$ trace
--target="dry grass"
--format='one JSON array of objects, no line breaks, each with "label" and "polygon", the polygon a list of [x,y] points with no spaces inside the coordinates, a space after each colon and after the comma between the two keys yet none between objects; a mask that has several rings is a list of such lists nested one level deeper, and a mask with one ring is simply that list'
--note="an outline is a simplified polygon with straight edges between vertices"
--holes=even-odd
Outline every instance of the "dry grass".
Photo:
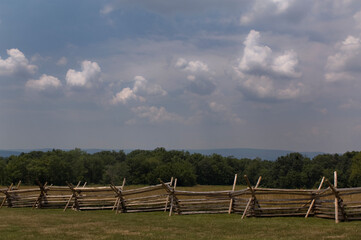
[{"label": "dry grass", "polygon": [[7,239],[361,239],[361,222],[354,222],[335,224],[332,220],[295,218],[249,218],[241,221],[240,215],[233,214],[178,216],[169,217],[164,213],[115,214],[110,211],[91,211],[83,212],[52,210],[10,209],[0,209],[0,239]]}]

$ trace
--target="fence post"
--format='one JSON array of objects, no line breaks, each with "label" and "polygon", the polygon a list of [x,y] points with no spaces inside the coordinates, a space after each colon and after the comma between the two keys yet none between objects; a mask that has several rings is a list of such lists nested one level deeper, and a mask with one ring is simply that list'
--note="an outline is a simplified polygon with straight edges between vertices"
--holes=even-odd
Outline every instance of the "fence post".
[{"label": "fence post", "polygon": [[[313,196],[313,199],[307,212],[305,218],[309,218],[308,217],[314,205],[315,201],[315,196]],[[325,177],[323,177],[320,184],[318,188],[318,191],[321,189],[325,179]]]},{"label": "fence post", "polygon": [[[164,208],[164,212],[166,212],[167,211],[169,199],[170,195],[168,194],[166,199],[166,203]],[[174,185],[173,184],[173,177],[171,177],[170,186]]]},{"label": "fence post", "polygon": [[244,211],[241,219],[243,219],[245,216],[250,206],[250,204],[253,200],[254,204],[257,202],[257,201],[254,190],[255,189],[257,189],[259,185],[262,178],[261,176],[259,177],[256,185],[254,189],[253,189],[251,185],[247,176],[248,175],[244,175],[244,177],[250,190],[252,195],[248,202]]},{"label": "fence post", "polygon": [[46,197],[48,189],[47,187],[47,183],[46,181],[44,185],[41,184],[39,180],[37,180],[38,185],[40,190],[40,193],[37,199],[33,205],[32,209],[36,208],[34,207],[41,208],[42,206],[42,201],[46,202]]},{"label": "fence post", "polygon": [[[79,206],[77,198],[77,193],[74,188],[74,186],[70,183],[66,182],[68,186],[72,192],[72,194],[67,203],[64,209],[64,212],[68,207],[72,198],[74,197],[74,201],[73,208],[75,205],[76,210],[79,210]],[[80,180],[77,185],[78,187],[80,184]]]},{"label": "fence post", "polygon": [[173,189],[172,193],[171,202],[169,216],[173,215],[172,214],[174,203],[174,192],[176,188],[177,184],[177,178],[175,178]]},{"label": "fence post", "polygon": [[[338,223],[339,223],[339,219],[338,208],[338,200],[336,195],[335,200],[335,222]],[[334,171],[334,186],[337,190],[337,173],[338,172]]]},{"label": "fence post", "polygon": [[13,183],[11,183],[11,184],[8,188],[8,189],[3,192],[5,195],[5,196],[0,206],[1,209],[7,200],[8,200],[8,206],[9,206],[13,205],[11,203],[10,196],[8,192],[8,191],[12,189],[13,185]]},{"label": "fence post", "polygon": [[339,206],[341,211],[341,212],[345,221],[347,221],[347,216],[344,209],[343,202],[342,198],[339,195],[339,193],[335,187],[326,179],[326,181],[331,189],[335,196],[335,222],[338,223],[339,223],[339,216],[338,212]]},{"label": "fence post", "polygon": [[[114,211],[116,207],[117,206],[118,206],[120,200],[119,197],[117,197],[112,209],[112,211]],[[125,184],[126,180],[126,178],[123,178],[122,186],[121,186],[120,190],[123,191],[124,189]],[[117,192],[116,193],[117,195]]]},{"label": "fence post", "polygon": [[117,187],[112,184],[110,184],[111,189],[117,194],[117,198],[116,203],[117,203],[116,208],[116,214],[120,212],[119,211],[120,206],[121,206],[121,210],[122,212],[126,212],[126,208],[124,199],[122,195],[122,189],[118,189]]},{"label": "fence post", "polygon": [[[230,214],[232,210],[233,204],[233,200],[234,202],[232,195],[231,198],[229,206],[228,214]],[[232,189],[232,193],[233,191],[234,193],[236,184],[237,178],[237,174],[235,174],[234,181]]]}]

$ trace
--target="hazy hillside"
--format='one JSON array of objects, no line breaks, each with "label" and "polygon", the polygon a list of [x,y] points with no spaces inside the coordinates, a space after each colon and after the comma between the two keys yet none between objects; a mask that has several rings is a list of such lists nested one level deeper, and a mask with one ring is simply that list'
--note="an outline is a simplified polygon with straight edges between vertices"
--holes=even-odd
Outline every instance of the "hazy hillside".
[{"label": "hazy hillside", "polygon": [[[264,160],[269,160],[273,161],[277,159],[278,157],[286,155],[293,152],[294,151],[280,150],[257,149],[241,148],[232,148],[228,149],[202,149],[186,150],[192,153],[200,153],[206,155],[210,155],[214,153],[219,154],[225,157],[229,156],[233,156],[237,158],[248,158],[252,159],[256,158],[260,158]],[[324,154],[321,152],[299,152],[303,155],[312,159],[314,157],[320,154]]]},{"label": "hazy hillside", "polygon": [[[247,158],[251,159],[258,158],[265,160],[269,160],[273,161],[277,159],[278,157],[286,155],[293,152],[292,151],[282,150],[257,149],[244,148],[231,148],[227,149],[181,149],[187,151],[191,153],[199,153],[205,155],[219,154],[225,157],[232,156],[238,158]],[[45,149],[31,149],[23,150],[25,149],[13,150],[0,150],[0,157],[8,157],[12,155],[19,155],[23,152],[27,153],[35,150],[38,151],[51,151],[52,149],[49,148]],[[299,152],[303,155],[312,159],[314,157],[320,154],[324,154],[321,152]],[[108,149],[81,149],[91,154],[105,150],[110,150]],[[134,149],[123,149],[126,154],[132,151]]]}]

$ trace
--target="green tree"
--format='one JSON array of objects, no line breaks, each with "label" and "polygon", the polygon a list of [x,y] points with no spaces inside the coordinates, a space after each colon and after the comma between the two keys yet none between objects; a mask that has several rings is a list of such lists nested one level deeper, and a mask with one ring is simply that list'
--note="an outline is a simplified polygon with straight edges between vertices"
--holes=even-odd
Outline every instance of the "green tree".
[{"label": "green tree", "polygon": [[29,160],[23,156],[10,156],[8,160],[8,162],[6,166],[6,181],[8,184],[17,182],[21,179],[24,184],[32,184],[27,181],[28,174],[27,167],[26,167]]},{"label": "green tree", "polygon": [[349,179],[350,184],[354,187],[360,187],[361,185],[361,152],[359,152],[352,158],[351,173]]},{"label": "green tree", "polygon": [[49,162],[48,158],[47,158],[41,157],[43,158],[39,158],[31,159],[26,166],[28,175],[27,182],[29,184],[37,184],[37,181],[41,181],[39,182],[43,183],[47,182],[50,179],[49,174]]},{"label": "green tree", "polygon": [[192,164],[182,159],[178,157],[180,156],[174,156],[171,160],[171,162],[159,165],[151,174],[151,179],[150,183],[153,184],[159,183],[158,178],[162,179],[164,181],[169,181],[172,177],[177,178],[177,185],[180,186],[192,186],[196,184],[196,181],[197,177],[195,173],[195,170]]},{"label": "green tree", "polygon": [[4,185],[8,184],[6,182],[6,163],[4,158],[0,157],[0,185]]},{"label": "green tree", "polygon": [[118,185],[122,184],[122,182],[124,178],[128,179],[130,175],[129,171],[130,169],[128,165],[124,162],[117,162],[113,165],[107,165],[103,174],[103,178],[102,182],[103,184],[107,184],[112,183]]},{"label": "green tree", "polygon": [[197,177],[198,175],[197,182],[200,184],[221,185],[224,184],[232,184],[233,174],[235,173],[231,166],[228,165],[226,159],[221,156],[217,154],[212,154],[214,155],[204,157],[202,160],[197,163]]}]

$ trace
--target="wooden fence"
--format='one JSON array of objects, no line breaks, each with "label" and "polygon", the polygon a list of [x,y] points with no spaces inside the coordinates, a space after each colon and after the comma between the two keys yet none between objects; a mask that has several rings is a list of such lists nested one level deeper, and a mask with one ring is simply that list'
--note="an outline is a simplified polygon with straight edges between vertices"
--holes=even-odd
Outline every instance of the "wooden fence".
[{"label": "wooden fence", "polygon": [[160,180],[161,184],[131,189],[125,189],[125,178],[121,186],[112,185],[99,187],[88,187],[80,182],[75,186],[69,183],[67,187],[50,185],[38,183],[39,188],[19,189],[20,183],[16,186],[11,186],[0,190],[2,194],[1,207],[5,206],[13,208],[19,207],[46,208],[58,208],[78,210],[113,210],[118,213],[169,211],[169,215],[176,214],[180,215],[209,213],[240,214],[241,218],[250,217],[273,217],[296,216],[307,217],[312,216],[322,218],[334,218],[336,222],[354,220],[361,220],[361,187],[355,188],[337,188],[337,175],[335,171],[334,184],[330,183],[326,178],[322,179],[318,189],[275,189],[259,187],[261,180],[261,176],[255,186],[251,186],[247,176],[244,176],[248,188],[236,190],[237,175],[235,175],[234,184],[230,190],[222,191],[186,191],[177,189],[177,178],[165,183]]},{"label": "wooden fence", "polygon": [[[1,200],[1,207],[6,206],[12,208],[24,207],[41,208],[63,208],[65,210],[69,208],[76,210],[103,210],[107,209],[116,210],[117,213],[122,212],[138,212],[161,211],[166,211],[169,207],[169,196],[161,184],[126,190],[124,189],[125,179],[124,180],[122,186],[116,186],[112,184],[108,186],[94,187],[86,187],[86,183],[81,186],[81,181],[75,186],[68,182],[68,187],[62,186],[56,186],[38,183],[39,188],[18,189],[20,184],[16,187],[11,186],[5,189],[0,189],[0,192],[4,194]],[[171,187],[173,179],[164,185]]]}]

